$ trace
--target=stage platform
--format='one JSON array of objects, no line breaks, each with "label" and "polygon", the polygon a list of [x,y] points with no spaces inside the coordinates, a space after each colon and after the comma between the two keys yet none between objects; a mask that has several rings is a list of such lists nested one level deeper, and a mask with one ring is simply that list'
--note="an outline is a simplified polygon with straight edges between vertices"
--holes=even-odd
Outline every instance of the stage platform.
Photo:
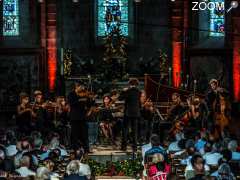
[{"label": "stage platform", "polygon": [[119,150],[120,148],[115,146],[109,145],[95,145],[91,147],[91,153],[88,154],[88,157],[96,161],[101,163],[105,163],[110,161],[111,162],[123,161],[124,160],[135,158],[137,154],[141,153],[140,149],[136,152],[135,153],[133,152],[131,147],[129,146],[128,146],[126,151],[123,151]]}]

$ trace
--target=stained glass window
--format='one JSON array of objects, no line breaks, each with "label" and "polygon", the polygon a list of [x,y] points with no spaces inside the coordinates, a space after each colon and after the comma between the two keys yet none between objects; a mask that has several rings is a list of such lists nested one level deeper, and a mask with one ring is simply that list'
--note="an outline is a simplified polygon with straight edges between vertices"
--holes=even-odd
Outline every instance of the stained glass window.
[{"label": "stained glass window", "polygon": [[98,0],[97,9],[97,16],[98,14],[97,21],[97,35],[100,36],[105,36],[107,35],[115,29],[113,28],[118,28],[121,30],[121,34],[124,36],[128,36],[128,0]]},{"label": "stained glass window", "polygon": [[212,3],[212,7],[210,9],[210,36],[219,37],[224,36],[224,22],[225,24],[224,14],[225,10],[224,9],[224,0],[211,0]]},{"label": "stained glass window", "polygon": [[19,0],[3,0],[3,36],[18,36],[19,34]]}]

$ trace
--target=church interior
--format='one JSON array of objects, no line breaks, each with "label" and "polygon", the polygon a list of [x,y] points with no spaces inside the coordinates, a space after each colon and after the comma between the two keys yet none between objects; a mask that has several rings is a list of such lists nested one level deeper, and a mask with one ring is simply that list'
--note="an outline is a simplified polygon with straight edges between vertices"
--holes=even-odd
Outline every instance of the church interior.
[{"label": "church interior", "polygon": [[[161,180],[174,179],[240,179],[240,1],[222,0],[82,0],[0,0],[0,176],[6,179],[24,178],[43,179],[129,179]],[[200,169],[199,162],[203,164]]]}]

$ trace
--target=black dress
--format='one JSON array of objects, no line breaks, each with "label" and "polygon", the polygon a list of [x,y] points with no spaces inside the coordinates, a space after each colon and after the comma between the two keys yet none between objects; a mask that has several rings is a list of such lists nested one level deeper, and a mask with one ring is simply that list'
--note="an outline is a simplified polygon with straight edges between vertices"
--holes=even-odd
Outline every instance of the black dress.
[{"label": "black dress", "polygon": [[[20,133],[22,133],[24,135],[30,135],[31,131],[30,133],[31,129],[31,122],[32,118],[31,113],[30,111],[25,111],[27,112],[24,112],[20,114],[18,114],[16,123]],[[20,111],[22,111],[25,109],[21,107],[20,106]]]}]

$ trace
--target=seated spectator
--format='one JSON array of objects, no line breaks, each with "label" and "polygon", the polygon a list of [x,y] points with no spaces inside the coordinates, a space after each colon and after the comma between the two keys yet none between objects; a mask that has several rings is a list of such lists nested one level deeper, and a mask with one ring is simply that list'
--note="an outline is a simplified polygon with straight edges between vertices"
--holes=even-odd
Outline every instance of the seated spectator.
[{"label": "seated spectator", "polygon": [[199,132],[201,133],[197,133],[195,137],[195,146],[196,150],[202,154],[203,154],[204,146],[205,145],[207,141],[206,142],[207,137],[206,139],[206,133],[204,132]]},{"label": "seated spectator", "polygon": [[68,164],[66,172],[67,175],[68,176],[63,179],[67,180],[86,180],[88,179],[84,176],[80,176],[79,174],[80,164],[78,160],[74,160],[72,161]]},{"label": "seated spectator", "polygon": [[235,178],[232,172],[231,171],[230,166],[228,164],[224,163],[220,165],[218,169],[216,179],[219,180],[235,180]]},{"label": "seated spectator", "polygon": [[240,152],[237,152],[238,144],[236,140],[231,140],[233,141],[230,141],[228,145],[228,149],[232,152],[232,160],[236,160],[239,161],[240,159]]},{"label": "seated spectator", "polygon": [[186,180],[190,180],[190,179],[192,180],[197,179],[201,180],[202,179],[207,175],[209,174],[209,170],[210,170],[209,166],[207,166],[204,161],[204,160],[200,154],[195,154],[191,159],[191,163],[188,165],[187,166],[185,170],[185,176]]},{"label": "seated spectator", "polygon": [[[219,166],[224,163],[227,163],[227,165],[232,158],[232,152],[230,150],[226,149],[221,152],[222,156],[223,157],[219,160],[218,164]],[[212,177],[216,177],[218,175],[218,171],[216,171],[212,173],[211,176]]]},{"label": "seated spectator", "polygon": [[75,151],[75,159],[78,160],[79,160],[79,167],[80,167],[79,171],[79,175],[81,176],[85,176],[88,178],[86,179],[91,179],[91,170],[88,164],[82,163],[83,156],[84,154],[84,150],[80,148],[76,150]]},{"label": "seated spectator", "polygon": [[60,143],[57,137],[53,137],[50,142],[48,149],[46,152],[40,155],[40,159],[43,160],[47,159],[49,157],[49,153],[53,150],[55,149],[59,149],[60,151],[60,156],[62,157],[68,155],[67,151],[60,146]]},{"label": "seated spectator", "polygon": [[35,176],[35,172],[33,172],[33,171],[29,169],[30,165],[30,160],[29,156],[22,156],[21,160],[20,161],[20,168],[16,169],[16,172],[20,174],[21,177]]},{"label": "seated spectator", "polygon": [[213,146],[209,143],[206,143],[204,147],[205,154],[203,155],[203,159],[205,160],[207,165],[216,166],[217,166],[219,161],[223,156],[219,153],[219,149],[215,146],[217,146],[216,143],[213,145],[214,148],[211,147]]},{"label": "seated spectator", "polygon": [[180,134],[177,133],[175,137],[175,141],[171,143],[170,144],[168,147],[168,152],[177,152],[183,150],[179,147],[179,143],[183,138],[184,140],[184,134],[183,136],[181,132]]},{"label": "seated spectator", "polygon": [[29,143],[28,139],[23,139],[25,140],[20,141],[17,143],[17,147],[18,151],[14,158],[14,161],[15,167],[19,167],[20,165],[20,161],[24,153],[30,152],[32,148],[31,149],[30,141]]},{"label": "seated spectator", "polygon": [[[142,157],[144,160],[145,153],[152,148],[153,145],[151,144],[156,144],[157,141],[160,141],[160,139],[158,135],[154,134],[153,134],[150,139],[150,143],[146,144],[142,146]],[[159,146],[161,149],[165,149],[160,145]]]},{"label": "seated spectator", "polygon": [[7,141],[6,148],[6,156],[11,157],[15,155],[15,153],[16,155],[18,151],[16,145],[16,140],[15,133],[12,131],[8,131],[6,134]]},{"label": "seated spectator", "polygon": [[181,160],[180,164],[181,163],[183,165],[189,165],[191,162],[192,157],[195,153],[195,151],[194,144],[189,144],[186,150],[187,153],[187,157],[185,159]]},{"label": "seated spectator", "polygon": [[166,151],[159,145],[161,145],[159,136],[155,135],[154,138],[151,139],[151,142],[152,148],[146,151],[145,153],[144,160],[144,164],[147,163],[149,158],[156,153],[161,153],[164,157],[167,162],[167,156]]}]

